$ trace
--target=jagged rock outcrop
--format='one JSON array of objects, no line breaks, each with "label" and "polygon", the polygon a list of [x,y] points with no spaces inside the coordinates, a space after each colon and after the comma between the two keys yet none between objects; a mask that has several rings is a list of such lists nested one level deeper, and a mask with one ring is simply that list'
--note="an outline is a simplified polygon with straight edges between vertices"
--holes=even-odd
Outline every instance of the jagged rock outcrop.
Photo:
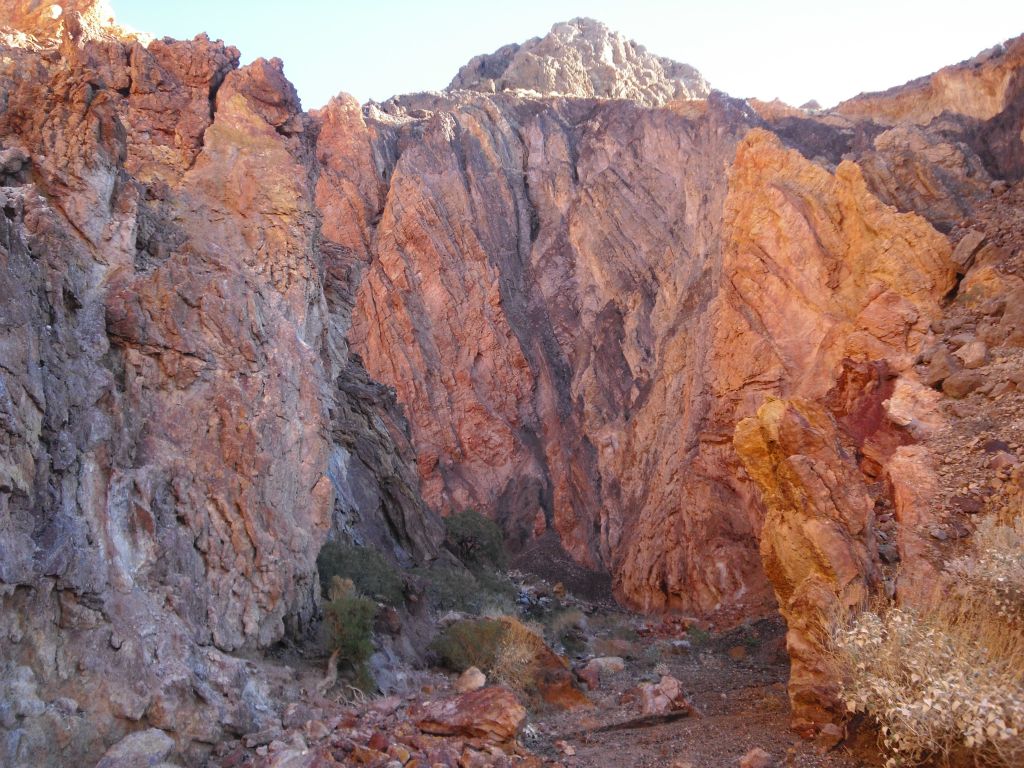
[{"label": "jagged rock outcrop", "polygon": [[238,68],[238,51],[202,37],[189,42],[159,41],[145,47],[73,5],[65,5],[58,25],[29,26],[26,47],[6,47],[0,67],[0,140],[5,154],[0,225],[0,411],[4,425],[0,469],[0,763],[15,766],[90,762],[127,732],[150,725],[174,734],[177,753],[193,764],[219,739],[273,722],[275,706],[256,667],[229,652],[261,648],[310,628],[319,607],[316,555],[331,530],[382,540],[396,556],[423,559],[436,553],[440,524],[423,506],[400,449],[401,429],[339,335],[352,300],[328,302],[327,295],[351,293],[346,283],[324,288],[331,251],[320,232],[314,192],[320,167],[313,148],[316,132],[276,59]]},{"label": "jagged rock outcrop", "polygon": [[568,22],[555,24],[545,37],[503,47],[493,53],[475,57],[460,70],[449,86],[450,90],[466,89],[491,93],[514,90],[532,91],[537,94],[570,97],[628,99],[649,106],[659,106],[675,99],[697,99],[707,97],[711,89],[700,73],[694,67],[651,54],[641,45],[623,37],[598,21],[586,18],[577,18]]},{"label": "jagged rock outcrop", "polygon": [[875,542],[872,530],[873,505],[853,456],[841,446],[837,424],[824,408],[802,400],[769,400],[758,409],[756,416],[738,422],[733,443],[749,475],[759,488],[767,510],[760,545],[767,575],[778,598],[780,611],[787,621],[787,648],[791,661],[791,675],[788,683],[794,729],[811,736],[822,723],[841,722],[847,711],[839,696],[838,681],[827,639],[828,626],[837,617],[851,615],[865,606],[877,580]]}]

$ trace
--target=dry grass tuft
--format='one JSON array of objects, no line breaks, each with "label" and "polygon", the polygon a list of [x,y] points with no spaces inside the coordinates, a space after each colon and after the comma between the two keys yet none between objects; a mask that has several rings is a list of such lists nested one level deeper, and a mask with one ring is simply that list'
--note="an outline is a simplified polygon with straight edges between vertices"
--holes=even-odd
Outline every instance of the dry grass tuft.
[{"label": "dry grass tuft", "polygon": [[524,690],[534,687],[537,674],[538,658],[544,649],[544,640],[532,629],[512,617],[505,617],[501,620],[505,627],[505,631],[499,644],[489,671],[492,678],[515,690]]},{"label": "dry grass tuft", "polygon": [[835,655],[845,673],[844,695],[849,711],[865,713],[879,724],[882,744],[889,756],[887,767],[917,765],[930,761],[1007,767],[1024,765],[1024,569],[1024,523],[1019,520],[1008,526],[989,520],[980,526],[974,541],[974,553],[953,563],[951,571],[959,577],[956,586],[937,596],[922,610],[890,607],[866,612],[831,633]]}]

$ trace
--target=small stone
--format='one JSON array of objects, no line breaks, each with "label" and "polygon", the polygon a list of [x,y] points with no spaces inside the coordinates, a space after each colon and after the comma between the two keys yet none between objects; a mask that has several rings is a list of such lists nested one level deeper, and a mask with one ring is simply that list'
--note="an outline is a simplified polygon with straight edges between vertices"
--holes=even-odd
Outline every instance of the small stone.
[{"label": "small stone", "polygon": [[623,658],[616,656],[606,656],[602,657],[597,657],[591,660],[588,665],[592,665],[600,669],[602,674],[615,674],[625,669],[625,662]]},{"label": "small stone", "polygon": [[975,369],[980,367],[986,363],[988,355],[988,349],[985,343],[981,341],[975,340],[965,344],[954,353],[956,357],[960,359],[966,369]]},{"label": "small stone", "polygon": [[324,738],[330,734],[330,731],[322,721],[318,720],[310,720],[305,725],[305,731],[308,738],[312,741],[318,741]]},{"label": "small stone", "polygon": [[401,744],[391,744],[388,749],[387,754],[399,762],[400,764],[405,765],[411,758],[411,753],[405,745]]},{"label": "small stone", "polygon": [[845,737],[845,731],[843,727],[834,723],[824,724],[815,740],[816,745],[823,751],[829,751],[840,743]]},{"label": "small stone", "polygon": [[944,542],[948,540],[949,536],[943,529],[939,528],[932,528],[930,532],[931,537],[939,541]]},{"label": "small stone", "polygon": [[746,755],[740,759],[739,764],[740,768],[772,768],[774,761],[770,754],[760,748],[756,747],[748,751]]},{"label": "small stone", "polygon": [[990,469],[998,471],[1017,466],[1019,462],[1018,458],[1014,455],[1005,451],[1001,451],[993,456],[989,461],[988,465]]},{"label": "small stone", "polygon": [[577,753],[575,747],[568,743],[562,740],[559,740],[554,743],[555,748],[567,756],[573,756]]},{"label": "small stone", "polygon": [[460,675],[456,681],[455,686],[456,691],[460,693],[467,693],[482,688],[486,685],[487,677],[476,667],[474,666],[467,669]]},{"label": "small stone", "polygon": [[747,650],[743,645],[739,645],[728,648],[727,655],[735,661],[741,661],[747,658]]},{"label": "small stone", "polygon": [[950,505],[965,514],[977,514],[981,512],[984,506],[982,501],[975,497],[964,494],[959,494],[950,499]]},{"label": "small stone", "polygon": [[643,683],[639,687],[643,715],[660,715],[675,712],[693,713],[693,707],[684,695],[681,682],[677,679],[668,675],[663,675],[658,683]]},{"label": "small stone", "polygon": [[252,733],[245,736],[244,739],[245,746],[251,749],[255,747],[266,745],[284,736],[281,729],[277,728],[269,728],[262,731]]}]

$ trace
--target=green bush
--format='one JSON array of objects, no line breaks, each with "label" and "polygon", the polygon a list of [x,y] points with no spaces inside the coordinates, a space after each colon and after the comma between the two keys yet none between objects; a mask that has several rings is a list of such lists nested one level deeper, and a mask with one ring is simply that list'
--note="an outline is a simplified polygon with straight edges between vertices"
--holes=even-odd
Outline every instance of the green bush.
[{"label": "green bush", "polygon": [[485,568],[504,570],[506,566],[506,558],[503,533],[498,525],[478,512],[468,510],[445,518],[446,536],[446,543],[453,553],[468,566],[474,569]]},{"label": "green bush", "polygon": [[325,644],[330,652],[338,651],[338,660],[350,668],[361,688],[365,688],[370,675],[365,664],[374,651],[372,639],[373,626],[377,611],[377,604],[372,600],[352,593],[336,596],[325,605],[325,614],[323,623]]},{"label": "green bush", "polygon": [[392,606],[401,606],[404,600],[403,582],[393,566],[376,550],[338,542],[328,542],[321,550],[317,559],[317,565],[323,590],[326,595],[334,576],[350,579],[361,593]]},{"label": "green bush", "polygon": [[495,572],[480,568],[475,573],[460,567],[438,564],[413,571],[424,583],[426,593],[431,606],[436,610],[445,611],[453,610],[467,613],[478,614],[488,611],[508,612],[514,610],[515,587]]},{"label": "green bush", "polygon": [[500,621],[486,619],[456,622],[442,630],[430,646],[444,667],[452,671],[461,672],[473,666],[483,670],[489,670],[493,667],[500,646],[508,628]]}]

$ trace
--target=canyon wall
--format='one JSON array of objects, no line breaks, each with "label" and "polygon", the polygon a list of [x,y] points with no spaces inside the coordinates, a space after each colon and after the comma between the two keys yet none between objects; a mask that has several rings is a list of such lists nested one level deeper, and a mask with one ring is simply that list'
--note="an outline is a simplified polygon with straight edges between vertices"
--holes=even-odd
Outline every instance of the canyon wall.
[{"label": "canyon wall", "polygon": [[415,99],[394,110],[418,139],[398,160],[358,298],[351,338],[373,376],[394,386],[410,418],[425,499],[443,512],[478,507],[495,515],[519,542],[550,527],[581,563],[611,570],[620,596],[638,607],[707,614],[720,609],[763,610],[771,599],[756,550],[762,513],[731,446],[733,426],[769,395],[823,398],[836,386],[845,361],[885,363],[893,375],[908,369],[954,278],[949,242],[922,217],[894,212],[873,195],[858,164],[845,161],[831,173],[780,142],[745,104],[721,96],[658,110],[621,102],[553,101],[540,107],[531,99],[459,96],[442,107],[432,96],[411,120]]},{"label": "canyon wall", "polygon": [[35,16],[16,18],[0,63],[3,216],[0,220],[0,409],[3,424],[0,465],[0,762],[7,766],[61,764],[97,758],[109,743],[144,723],[171,731],[186,759],[196,761],[226,733],[249,731],[276,717],[257,668],[232,652],[253,651],[308,631],[320,610],[315,558],[326,537],[344,531],[408,563],[435,555],[441,524],[422,504],[409,464],[401,416],[348,352],[343,332],[350,311],[341,246],[321,231],[314,190],[322,168],[315,149],[317,129],[274,60],[238,67],[238,50],[210,40],[141,42],[108,23],[92,4],[69,5],[55,24],[32,27]]},{"label": "canyon wall", "polygon": [[[304,634],[318,619],[315,555],[332,535],[375,547],[403,567],[436,557],[443,533],[438,514],[477,508],[501,522],[514,548],[552,531],[577,562],[612,574],[617,595],[633,607],[706,615],[728,624],[781,607],[794,627],[807,611],[791,608],[796,581],[781,576],[803,550],[781,546],[786,520],[829,516],[826,497],[776,491],[783,462],[809,467],[847,485],[857,514],[845,515],[862,566],[825,600],[853,601],[875,583],[871,521],[856,516],[893,493],[887,477],[914,456],[926,398],[915,367],[933,346],[935,324],[966,265],[954,261],[946,232],[989,203],[994,186],[1021,174],[1021,38],[935,79],[817,113],[769,107],[711,92],[694,69],[659,59],[584,20],[557,26],[550,37],[475,60],[446,92],[409,95],[362,107],[346,95],[304,113],[278,59],[240,66],[238,50],[206,38],[149,41],[115,26],[101,3],[5,0],[0,18],[0,318],[0,762],[21,766],[93,758],[126,732],[151,724],[174,734],[179,755],[196,764],[218,739],[255,729],[277,716],[258,666],[242,657]],[[772,397],[814,414],[814,431],[775,442],[762,413],[761,443],[733,436]],[[810,720],[832,716],[808,680]]]}]

